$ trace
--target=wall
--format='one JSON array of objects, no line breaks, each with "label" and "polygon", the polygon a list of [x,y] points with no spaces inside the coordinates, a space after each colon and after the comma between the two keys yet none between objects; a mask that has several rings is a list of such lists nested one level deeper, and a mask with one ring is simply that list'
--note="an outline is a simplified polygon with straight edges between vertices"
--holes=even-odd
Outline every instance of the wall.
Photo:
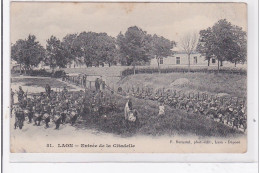
[{"label": "wall", "polygon": [[[163,58],[163,64],[160,64],[161,67],[172,66],[187,66],[188,64],[188,55],[184,53],[178,53],[168,57],[167,58]],[[205,57],[200,55],[199,53],[195,53],[190,55],[191,58],[190,59],[191,66],[208,66],[208,62],[209,61],[205,60]],[[234,63],[229,63],[231,62],[224,61],[223,64],[223,66],[228,67],[235,67]],[[151,60],[150,66],[157,67],[157,61],[155,58]],[[210,61],[210,66],[217,66],[218,64],[218,63],[216,59],[215,63],[212,63],[212,58]],[[237,68],[238,67],[246,68],[247,66],[246,62],[245,64],[237,64]],[[176,64],[176,57],[180,57],[180,64]],[[194,57],[197,57],[197,64],[194,63]]]},{"label": "wall", "polygon": [[[188,55],[183,53],[177,53],[179,54],[174,54],[174,56],[170,56],[166,58],[163,58],[163,64],[160,64],[160,66],[171,65],[188,65]],[[205,66],[205,65],[207,66],[208,65],[208,61],[205,60],[205,57],[200,55],[201,54],[195,53],[197,54],[191,54],[190,57],[190,62],[192,66],[199,65],[197,66],[201,65]],[[156,59],[152,59],[150,65],[153,66],[157,66],[157,61]],[[176,64],[176,57],[180,57],[180,64]],[[197,63],[194,62],[194,57],[197,57]],[[215,64],[210,63],[212,64],[210,65],[217,65],[217,60]]]}]

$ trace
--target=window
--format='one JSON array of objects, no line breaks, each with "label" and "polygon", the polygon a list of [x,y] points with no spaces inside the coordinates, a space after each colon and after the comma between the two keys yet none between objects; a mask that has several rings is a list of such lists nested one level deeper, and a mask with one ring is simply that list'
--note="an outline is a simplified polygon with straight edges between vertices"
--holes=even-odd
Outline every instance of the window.
[{"label": "window", "polygon": [[160,64],[163,64],[163,58],[160,58]]},{"label": "window", "polygon": [[213,64],[216,63],[216,59],[212,59],[212,62]]},{"label": "window", "polygon": [[180,57],[176,57],[176,64],[180,64]]},{"label": "window", "polygon": [[193,63],[194,61],[194,64],[197,64],[197,56],[195,56],[194,59]]}]

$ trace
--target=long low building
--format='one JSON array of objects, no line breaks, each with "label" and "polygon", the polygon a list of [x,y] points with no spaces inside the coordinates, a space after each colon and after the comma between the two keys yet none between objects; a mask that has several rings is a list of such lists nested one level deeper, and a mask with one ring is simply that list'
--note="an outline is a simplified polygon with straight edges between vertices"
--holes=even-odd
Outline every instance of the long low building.
[{"label": "long low building", "polygon": [[[159,61],[160,66],[166,66],[177,65],[181,66],[184,65],[188,65],[189,63],[188,59],[188,55],[186,53],[182,52],[178,52],[173,55],[174,56],[169,56],[165,58],[160,58]],[[208,66],[208,62],[210,66],[217,66],[218,64],[217,60],[215,58],[211,58],[209,63],[205,58],[205,57],[198,53],[192,53],[190,56],[190,65],[193,66]],[[153,60],[152,58],[150,65],[152,66],[156,66],[158,65],[157,60],[155,57]],[[223,62],[223,65],[231,65],[232,63],[227,62]]]}]

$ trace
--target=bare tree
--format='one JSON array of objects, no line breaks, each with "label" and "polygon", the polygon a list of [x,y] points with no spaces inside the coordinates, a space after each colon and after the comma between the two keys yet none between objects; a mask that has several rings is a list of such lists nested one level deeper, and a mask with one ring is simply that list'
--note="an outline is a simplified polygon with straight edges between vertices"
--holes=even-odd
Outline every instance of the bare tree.
[{"label": "bare tree", "polygon": [[181,39],[180,44],[180,45],[183,50],[188,56],[188,70],[190,73],[190,55],[196,50],[196,46],[198,41],[198,37],[196,32],[192,33],[193,34],[189,33],[187,34]]}]

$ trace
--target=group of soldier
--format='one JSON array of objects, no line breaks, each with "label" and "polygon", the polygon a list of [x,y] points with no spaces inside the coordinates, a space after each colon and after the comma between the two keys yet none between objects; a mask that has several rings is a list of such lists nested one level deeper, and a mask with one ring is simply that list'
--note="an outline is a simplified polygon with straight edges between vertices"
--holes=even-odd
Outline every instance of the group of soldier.
[{"label": "group of soldier", "polygon": [[[78,86],[80,86],[84,88],[91,88],[91,82],[93,81],[88,81],[87,78],[88,76],[85,74],[81,74],[74,76],[64,75],[62,78],[62,80],[67,82],[70,83],[74,84]],[[96,91],[99,90],[104,90],[105,88],[105,84],[106,86],[104,79],[103,81],[102,76],[99,77],[98,76],[94,82],[95,83],[95,87]]]},{"label": "group of soldier", "polygon": [[145,88],[134,87],[125,89],[123,90],[120,86],[117,92],[120,94],[130,95],[137,98],[141,99],[145,99],[157,101],[160,103],[159,110],[159,114],[164,114],[164,105],[167,105],[176,109],[183,109],[188,113],[192,113],[192,115],[197,115],[197,114],[205,116],[210,118],[214,120],[237,129],[241,128],[245,131],[247,127],[247,118],[246,103],[246,99],[244,98],[220,97],[211,95],[196,93],[188,94],[177,92],[176,90],[164,89],[159,89],[155,90],[149,87]]},{"label": "group of soldier", "polygon": [[96,91],[90,90],[73,91],[73,92],[68,91],[67,87],[65,87],[59,92],[51,90],[51,87],[47,84],[45,88],[45,92],[41,92],[40,94],[36,95],[29,96],[26,91],[25,93],[22,88],[23,87],[19,87],[19,91],[17,93],[18,101],[15,105],[13,98],[15,94],[12,90],[11,92],[11,110],[14,109],[15,119],[15,128],[19,127],[21,129],[27,116],[28,119],[28,123],[34,123],[35,126],[40,126],[41,122],[45,122],[45,128],[49,128],[49,124],[52,120],[55,124],[55,129],[59,129],[61,124],[69,123],[73,126],[75,124],[76,120],[83,116],[91,116],[95,119],[99,118],[107,113],[116,109],[116,104],[115,100],[111,94],[109,96],[104,92],[100,90]]},{"label": "group of soldier", "polygon": [[[38,95],[28,96],[27,92],[23,91],[22,87],[19,87],[19,91],[17,92],[18,102],[15,108],[15,128],[17,127],[22,128],[25,117],[28,117],[28,123],[34,122],[34,125],[39,126],[42,121],[45,123],[45,128],[48,128],[51,120],[55,123],[55,129],[59,129],[60,124],[71,123],[73,126],[78,118],[84,116],[91,116],[96,119],[102,116],[106,116],[106,114],[117,109],[117,105],[113,90],[108,95],[106,91],[100,89],[100,85],[96,87],[96,90],[87,90],[87,89],[75,92],[69,92],[65,86],[61,92],[53,91],[49,85],[47,84],[45,88],[45,92],[43,92]],[[135,97],[141,99],[146,99],[160,102],[159,111],[160,116],[164,114],[164,105],[167,105],[176,109],[182,109],[193,115],[202,115],[224,124],[238,129],[241,128],[245,131],[247,127],[246,99],[239,100],[239,98],[210,96],[206,94],[192,94],[187,95],[168,89],[169,90],[161,89],[154,90],[151,88],[130,88],[123,90],[120,86],[116,93],[126,96]],[[132,106],[132,101],[128,99],[125,108],[125,119],[135,120],[135,118],[129,118],[133,109]],[[13,108],[15,94],[11,89],[11,111]]]}]

